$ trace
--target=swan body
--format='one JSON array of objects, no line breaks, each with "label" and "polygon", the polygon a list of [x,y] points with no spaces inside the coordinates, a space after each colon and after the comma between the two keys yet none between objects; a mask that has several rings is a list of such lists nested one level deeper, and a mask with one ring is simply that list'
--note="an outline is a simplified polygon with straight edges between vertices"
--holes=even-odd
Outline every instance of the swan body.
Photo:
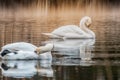
[{"label": "swan body", "polygon": [[15,51],[21,50],[24,51],[32,51],[32,52],[36,51],[36,53],[39,53],[37,54],[47,52],[52,50],[53,46],[53,44],[51,43],[47,44],[44,46],[42,46],[38,47],[30,43],[22,42],[17,42],[15,43],[11,43],[6,45],[2,47],[1,53],[5,50],[7,50],[5,49],[12,51],[10,52]]},{"label": "swan body", "polygon": [[50,53],[53,47],[53,44],[49,43],[51,44],[47,44],[44,46],[37,47],[29,43],[21,42],[17,42],[19,43],[14,43],[8,44],[2,47],[2,49],[0,55],[2,59],[49,59],[47,58],[52,59],[52,57],[51,53]]},{"label": "swan body", "polygon": [[72,25],[68,25],[60,27],[54,30],[53,32],[49,33],[43,33],[41,34],[47,35],[51,38],[95,38],[95,36],[94,32],[87,28],[88,27],[91,25],[92,21],[90,17],[86,16],[82,18],[80,22],[80,26]]},{"label": "swan body", "polygon": [[30,43],[24,42],[14,42],[16,43],[11,43],[4,46],[2,48],[1,52],[6,49],[8,49],[12,51],[20,50],[27,51],[36,51],[34,50],[38,47]]},{"label": "swan body", "polygon": [[[26,51],[18,50],[20,51],[10,52],[9,50],[5,50],[3,52],[1,55],[3,56],[2,57],[2,59],[38,59],[39,56],[34,52],[30,51]],[[4,54],[4,52],[5,52],[8,51],[6,54],[6,55],[2,55],[3,53]]]},{"label": "swan body", "polygon": [[[19,50],[20,51],[11,52],[8,50],[4,50],[2,54],[1,52],[2,58],[3,59],[9,59],[7,60],[12,59],[16,60],[25,59],[38,59],[47,60],[45,59],[49,60],[52,60],[52,57],[51,52],[46,52],[41,54],[37,54],[34,52],[29,51],[25,51]],[[6,53],[7,54],[4,53],[5,51]],[[3,55],[4,54],[6,55]]]}]

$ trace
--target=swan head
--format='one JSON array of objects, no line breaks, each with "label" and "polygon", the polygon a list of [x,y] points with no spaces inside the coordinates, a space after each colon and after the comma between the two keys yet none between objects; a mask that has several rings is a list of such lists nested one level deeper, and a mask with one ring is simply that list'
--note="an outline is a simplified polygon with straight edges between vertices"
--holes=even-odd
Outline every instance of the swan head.
[{"label": "swan head", "polygon": [[39,48],[38,46],[34,52],[38,54],[40,54],[41,50],[40,46]]},{"label": "swan head", "polygon": [[84,25],[87,27],[91,27],[90,26],[92,23],[92,21],[90,17],[86,16],[82,18],[80,22],[80,27]]},{"label": "swan head", "polygon": [[12,52],[6,49],[4,50],[0,53],[1,58],[2,57],[3,57],[9,53],[10,53]]}]

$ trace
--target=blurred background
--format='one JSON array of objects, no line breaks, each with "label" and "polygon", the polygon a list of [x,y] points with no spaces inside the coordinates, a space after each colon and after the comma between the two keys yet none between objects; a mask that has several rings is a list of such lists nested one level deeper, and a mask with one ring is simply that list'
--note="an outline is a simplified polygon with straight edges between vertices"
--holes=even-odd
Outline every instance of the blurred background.
[{"label": "blurred background", "polygon": [[[119,38],[114,39],[114,37],[118,36],[119,34],[120,29],[119,28],[120,24],[117,22],[119,22],[120,12],[120,1],[118,0],[0,0],[0,44],[1,46],[6,44],[8,43],[20,41],[30,42],[36,44],[36,45],[40,45],[40,42],[44,40],[43,34],[42,36],[41,33],[44,32],[50,32],[54,30],[56,28],[65,25],[72,24],[79,25],[79,24],[81,17],[85,16],[89,16],[92,18],[93,22],[91,29],[96,33],[98,41],[99,40],[106,40],[106,36],[109,37],[114,40],[118,39]],[[115,35],[117,35],[116,36],[112,36]],[[99,34],[99,38],[98,36]]]}]

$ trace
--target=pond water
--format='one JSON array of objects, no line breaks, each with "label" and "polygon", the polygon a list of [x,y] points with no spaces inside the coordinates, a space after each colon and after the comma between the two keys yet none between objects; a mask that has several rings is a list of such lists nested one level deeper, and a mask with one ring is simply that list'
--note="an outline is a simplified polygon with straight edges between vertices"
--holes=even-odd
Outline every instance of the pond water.
[{"label": "pond water", "polygon": [[[54,0],[25,0],[27,1],[20,0],[22,1],[16,0],[0,0],[0,47],[4,46],[6,44],[14,42],[28,42],[33,44],[37,46],[43,45],[49,43],[54,43],[54,49],[52,50],[53,60],[26,60],[28,61],[21,60],[16,61],[12,60],[13,61],[7,61],[1,60],[0,63],[1,69],[0,76],[0,80],[120,80],[120,24],[120,16],[119,11],[120,13],[119,1],[115,0],[114,1],[110,0]],[[72,24],[79,25],[79,22],[82,17],[87,15],[91,17],[93,22],[91,27],[89,28],[96,33],[96,40],[90,39],[70,39],[64,40],[54,39],[54,40],[42,35],[41,33],[44,32],[50,32],[59,27],[65,25]],[[89,61],[84,61],[84,59],[89,59]]]}]

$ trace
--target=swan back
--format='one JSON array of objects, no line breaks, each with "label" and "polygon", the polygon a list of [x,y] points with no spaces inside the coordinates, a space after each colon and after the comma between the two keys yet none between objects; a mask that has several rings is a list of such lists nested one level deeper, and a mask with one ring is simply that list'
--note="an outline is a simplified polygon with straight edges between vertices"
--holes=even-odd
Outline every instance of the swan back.
[{"label": "swan back", "polygon": [[35,53],[31,51],[23,51],[21,50],[12,52],[9,50],[4,50],[1,54],[2,59],[37,59],[38,57],[39,56]]},{"label": "swan back", "polygon": [[16,43],[11,43],[4,46],[2,48],[1,52],[5,50],[6,49],[8,49],[12,51],[20,50],[29,51],[34,51],[37,47],[34,45],[30,43],[24,42],[14,42]]}]

